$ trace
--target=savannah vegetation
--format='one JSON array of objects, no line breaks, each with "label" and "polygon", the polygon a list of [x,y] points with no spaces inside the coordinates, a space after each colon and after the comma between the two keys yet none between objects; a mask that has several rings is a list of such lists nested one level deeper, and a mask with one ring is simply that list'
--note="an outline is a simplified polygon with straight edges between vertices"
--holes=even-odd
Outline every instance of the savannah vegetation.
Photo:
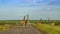
[{"label": "savannah vegetation", "polygon": [[16,25],[19,25],[20,20],[0,20],[0,31],[4,31],[12,28]]},{"label": "savannah vegetation", "polygon": [[33,26],[39,30],[40,30],[46,33],[47,34],[60,34],[60,20],[56,20],[55,25],[51,26],[53,25],[49,25],[52,23],[50,22],[54,20],[51,20],[47,21],[49,20],[42,20],[42,23],[41,24],[37,24],[37,22],[40,20],[35,20],[37,21],[34,20],[32,21],[31,21]]},{"label": "savannah vegetation", "polygon": [[[33,26],[39,30],[40,30],[47,33],[46,34],[60,34],[60,20],[56,20],[56,22],[54,26],[51,26],[50,23],[51,23],[51,21],[53,21],[53,20],[49,20],[49,21],[48,20],[42,20],[42,23],[41,24],[38,24],[38,26],[37,26],[37,23],[39,20],[30,20],[30,22],[32,23]],[[0,20],[0,31],[4,31],[13,28],[15,25],[19,25],[21,20]],[[5,25],[8,24],[8,25]],[[10,25],[10,26],[9,26]]]}]

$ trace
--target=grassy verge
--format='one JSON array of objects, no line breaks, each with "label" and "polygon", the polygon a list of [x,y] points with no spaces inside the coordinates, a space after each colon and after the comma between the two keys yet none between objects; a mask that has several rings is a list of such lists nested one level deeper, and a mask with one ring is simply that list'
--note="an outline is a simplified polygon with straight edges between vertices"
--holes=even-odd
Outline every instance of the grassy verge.
[{"label": "grassy verge", "polygon": [[0,20],[0,31],[3,31],[8,30],[14,27],[15,26],[17,26],[21,23],[18,23],[22,20]]},{"label": "grassy verge", "polygon": [[45,34],[60,34],[60,26],[51,26],[47,24],[41,24],[37,26],[35,25],[37,24],[33,24],[33,26],[34,26],[38,29],[43,31],[47,33]]},{"label": "grassy verge", "polygon": [[12,26],[0,25],[0,31],[4,31],[10,29],[11,27]]}]

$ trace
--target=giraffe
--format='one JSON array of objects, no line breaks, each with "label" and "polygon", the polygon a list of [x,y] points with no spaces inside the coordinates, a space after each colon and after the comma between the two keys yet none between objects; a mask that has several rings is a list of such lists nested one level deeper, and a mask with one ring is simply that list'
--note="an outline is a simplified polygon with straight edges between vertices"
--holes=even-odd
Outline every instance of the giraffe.
[{"label": "giraffe", "polygon": [[20,23],[20,24],[23,28],[24,27],[25,19],[25,15],[23,19]]},{"label": "giraffe", "polygon": [[51,24],[53,27],[55,25],[56,21],[54,19]]},{"label": "giraffe", "polygon": [[25,28],[27,24],[29,19],[29,15],[27,15],[27,19],[25,21]]},{"label": "giraffe", "polygon": [[27,20],[25,15],[23,19],[20,23],[22,26],[22,27],[26,27],[26,23],[27,25],[29,18],[28,20],[29,16],[28,14],[27,16]]}]

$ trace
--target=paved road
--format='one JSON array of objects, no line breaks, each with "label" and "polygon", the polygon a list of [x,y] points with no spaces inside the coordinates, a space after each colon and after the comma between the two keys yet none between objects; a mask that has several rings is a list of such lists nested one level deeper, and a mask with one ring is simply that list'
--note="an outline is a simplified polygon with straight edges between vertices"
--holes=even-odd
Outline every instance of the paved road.
[{"label": "paved road", "polygon": [[1,34],[44,34],[30,25],[27,25],[26,28],[24,28],[20,27],[22,28],[16,27],[12,29],[1,32],[0,33]]}]

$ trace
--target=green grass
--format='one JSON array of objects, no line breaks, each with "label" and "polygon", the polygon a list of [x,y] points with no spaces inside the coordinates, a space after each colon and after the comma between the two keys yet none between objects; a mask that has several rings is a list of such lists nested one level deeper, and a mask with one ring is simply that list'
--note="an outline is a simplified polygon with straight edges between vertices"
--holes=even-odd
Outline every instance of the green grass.
[{"label": "green grass", "polygon": [[[47,34],[60,34],[60,20],[56,20],[56,25],[54,26],[47,25],[52,21],[51,19],[49,23],[48,24],[48,20],[42,20],[42,24],[37,26],[36,27],[36,23],[40,20],[30,20],[31,23],[35,24],[35,26],[36,28],[45,32],[47,32]],[[21,20],[0,20],[0,24],[1,28],[0,26],[0,31],[3,30],[1,31],[9,29],[11,29],[9,28],[13,26],[5,26],[5,24],[13,24],[18,25]]]},{"label": "green grass", "polygon": [[[49,24],[53,21],[51,20],[47,21],[49,20],[42,20],[42,24]],[[56,20],[56,25],[55,23],[56,26],[60,26],[60,20]],[[31,20],[30,19],[31,23],[36,23],[40,20]]]},{"label": "green grass", "polygon": [[47,21],[49,20],[42,20],[42,24],[37,26],[36,25],[39,20],[34,20],[32,21],[31,21],[33,26],[34,26],[38,29],[44,31],[42,32],[46,32],[46,34],[60,34],[60,20],[56,20],[56,22],[55,26],[48,25],[50,24],[52,20]]},{"label": "green grass", "polygon": [[60,34],[60,26],[52,26],[47,24],[43,24],[36,26],[36,24],[33,25],[38,29],[43,31],[47,33],[45,34]]},{"label": "green grass", "polygon": [[19,23],[21,21],[19,20],[0,20],[0,25],[9,24],[16,24],[16,22]]},{"label": "green grass", "polygon": [[11,27],[12,26],[0,25],[0,31],[4,31],[10,29]]},{"label": "green grass", "polygon": [[21,20],[0,20],[0,31],[4,31],[9,29],[13,27],[11,26],[4,25],[7,24],[12,25],[10,24],[14,25],[18,25],[20,21]]}]

